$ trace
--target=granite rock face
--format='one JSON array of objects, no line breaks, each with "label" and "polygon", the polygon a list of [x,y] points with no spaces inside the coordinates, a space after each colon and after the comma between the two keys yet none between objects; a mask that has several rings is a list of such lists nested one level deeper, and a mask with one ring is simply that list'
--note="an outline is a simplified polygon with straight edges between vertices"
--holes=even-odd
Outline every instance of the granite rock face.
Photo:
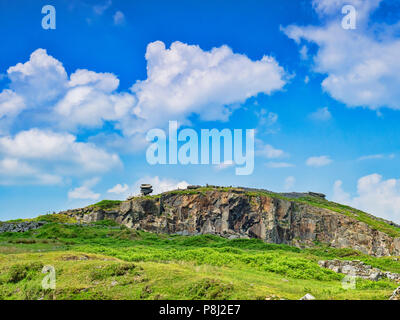
[{"label": "granite rock face", "polygon": [[400,274],[388,272],[384,272],[377,268],[373,268],[372,266],[368,265],[361,261],[357,260],[350,261],[346,260],[322,260],[317,263],[323,268],[327,268],[335,272],[370,280],[377,281],[383,278],[386,278],[390,280],[400,281]]},{"label": "granite rock face", "polygon": [[389,299],[390,300],[400,300],[400,287],[399,287],[395,290],[394,291]]},{"label": "granite rock face", "polygon": [[36,229],[42,226],[47,222],[44,221],[25,221],[27,222],[9,223],[2,223],[0,226],[0,233],[7,232],[25,232],[31,230]]},{"label": "granite rock face", "polygon": [[139,229],[152,232],[187,235],[214,234],[229,238],[258,238],[271,243],[294,245],[300,247],[312,247],[316,241],[330,245],[337,248],[352,248],[367,254],[377,256],[400,255],[400,238],[393,238],[382,232],[372,229],[365,223],[333,211],[297,202],[264,195],[251,196],[242,192],[213,190],[204,192],[172,192],[163,194],[159,197],[135,197],[121,203],[118,208],[107,211],[96,208],[89,208],[79,209],[63,212],[85,223],[106,219],[111,219],[132,229]]}]

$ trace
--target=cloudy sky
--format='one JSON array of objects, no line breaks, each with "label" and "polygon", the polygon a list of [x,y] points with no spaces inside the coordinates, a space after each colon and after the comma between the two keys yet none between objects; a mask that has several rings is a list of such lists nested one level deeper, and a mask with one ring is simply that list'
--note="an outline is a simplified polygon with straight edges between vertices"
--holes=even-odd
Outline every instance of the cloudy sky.
[{"label": "cloudy sky", "polygon": [[[152,183],[158,192],[193,184],[237,185],[265,188],[275,191],[314,191],[326,193],[329,199],[348,204],[385,218],[400,222],[400,125],[400,3],[395,0],[225,1],[131,1],[115,0],[93,1],[51,1],[56,10],[56,30],[46,30],[41,27],[42,8],[48,1],[0,1],[0,34],[2,41],[0,65],[0,220],[26,217],[85,205],[104,199],[122,199],[138,192],[139,183]],[[252,175],[237,177],[233,163],[217,165],[149,165],[146,160],[146,133],[153,128],[166,129],[170,120],[178,121],[181,128],[206,129],[256,129],[255,169]],[[343,29],[342,6],[352,4],[356,10],[356,29]]]}]

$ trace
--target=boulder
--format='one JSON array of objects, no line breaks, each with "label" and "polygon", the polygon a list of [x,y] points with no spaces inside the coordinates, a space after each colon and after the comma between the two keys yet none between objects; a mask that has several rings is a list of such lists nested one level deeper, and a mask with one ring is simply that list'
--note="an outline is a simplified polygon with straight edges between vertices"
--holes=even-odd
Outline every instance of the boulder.
[{"label": "boulder", "polygon": [[298,300],[315,300],[316,298],[310,294],[308,293],[301,298]]}]

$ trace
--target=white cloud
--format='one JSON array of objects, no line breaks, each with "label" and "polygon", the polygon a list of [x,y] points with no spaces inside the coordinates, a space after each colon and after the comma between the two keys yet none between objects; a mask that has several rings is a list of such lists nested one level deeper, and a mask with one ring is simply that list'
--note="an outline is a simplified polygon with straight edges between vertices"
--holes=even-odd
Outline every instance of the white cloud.
[{"label": "white cloud", "polygon": [[11,90],[8,89],[4,89],[0,94],[0,119],[6,116],[15,116],[21,112],[25,107],[25,102],[22,97],[18,96],[16,93]]},{"label": "white cloud", "polygon": [[151,184],[153,189],[153,195],[161,193],[168,191],[179,189],[185,189],[190,184],[183,180],[181,181],[175,179],[163,178],[156,176],[153,177],[149,176],[145,176],[145,177],[138,179],[133,185],[129,186],[127,184],[121,185],[123,184],[118,184],[113,187],[106,192],[116,194],[120,198],[128,198],[129,196],[136,195],[134,196],[140,195],[140,184]]},{"label": "white cloud", "polygon": [[116,12],[113,17],[114,24],[117,25],[121,25],[125,23],[125,15],[120,11],[116,11]]},{"label": "white cloud", "polygon": [[121,194],[125,194],[129,189],[129,186],[127,184],[121,185],[122,184],[117,184],[112,188],[108,190],[107,189],[107,193]]},{"label": "white cloud", "polygon": [[314,167],[320,167],[328,165],[333,161],[328,157],[330,156],[319,156],[311,157],[306,160],[306,165]]},{"label": "white cloud", "polygon": [[371,154],[373,155],[368,155],[359,157],[358,160],[361,161],[367,160],[380,159],[394,159],[395,157],[395,155],[393,154],[386,155],[382,154]]},{"label": "white cloud", "polygon": [[342,189],[342,181],[339,180],[335,182],[334,187],[333,200],[337,202],[346,204],[377,216],[398,222],[400,224],[400,179],[393,179],[383,180],[382,176],[377,173],[365,176],[359,179],[357,185],[357,196],[352,197]]},{"label": "white cloud", "polygon": [[277,162],[271,161],[266,163],[266,166],[270,168],[283,168],[294,167],[294,165],[290,163],[284,162]]},{"label": "white cloud", "polygon": [[[75,136],[65,133],[58,133],[36,129],[32,129],[27,131],[22,131],[14,136],[6,136],[0,137],[0,160],[7,160],[9,164],[18,163],[19,165],[14,167],[10,167],[7,173],[8,176],[20,176],[20,165],[26,169],[24,170],[26,177],[30,172],[31,178],[38,177],[43,181],[43,176],[81,175],[81,174],[97,172],[104,172],[113,167],[122,165],[118,155],[109,153],[89,143],[77,142]],[[53,179],[54,183],[60,183],[59,179]],[[46,179],[48,183],[52,179]]]},{"label": "white cloud", "polygon": [[[195,45],[189,45],[179,42],[173,42],[168,50],[162,41],[156,41],[148,45],[145,57],[147,61],[147,80],[139,81],[132,87],[132,91],[137,95],[138,102],[133,112],[139,119],[133,129],[138,132],[148,126],[152,127],[162,125],[166,119],[174,119],[182,121],[191,114],[197,114],[204,120],[227,120],[233,108],[247,99],[261,93],[270,94],[275,91],[282,89],[286,82],[287,75],[273,57],[264,56],[261,60],[253,61],[243,54],[234,54],[229,47],[224,46],[206,51]],[[162,108],[163,112],[158,112]]]},{"label": "white cloud", "polygon": [[[397,55],[400,50],[400,39],[395,36],[398,25],[376,24],[368,24],[369,16],[373,10],[379,6],[380,0],[354,0],[346,1],[338,0],[332,1],[321,0],[313,2],[315,8],[325,23],[321,26],[300,26],[292,25],[283,29],[287,36],[293,39],[301,46],[315,44],[319,47],[314,59],[314,71],[326,75],[321,86],[335,99],[344,103],[350,107],[364,106],[374,110],[384,107],[395,109],[400,109],[400,93],[398,89],[400,85],[400,60]],[[341,9],[344,4],[353,4],[357,11],[357,30],[347,30],[342,28],[341,23],[342,16]]]},{"label": "white cloud", "polygon": [[58,175],[45,173],[18,159],[5,157],[7,158],[0,158],[0,185],[13,185],[17,184],[22,185],[34,184],[41,185],[54,185],[62,183],[62,177]]},{"label": "white cloud", "polygon": [[96,200],[100,198],[101,194],[93,192],[91,189],[93,187],[99,182],[99,178],[95,178],[88,180],[84,181],[83,185],[74,189],[69,191],[68,194],[68,198],[71,199],[85,199]]},{"label": "white cloud", "polygon": [[91,86],[105,92],[111,92],[117,89],[119,85],[119,80],[114,74],[110,73],[98,73],[84,69],[77,69],[72,75],[71,73],[69,84],[68,82],[69,87],[84,86],[90,85]]},{"label": "white cloud", "polygon": [[108,0],[104,2],[104,3],[96,5],[93,7],[93,11],[98,15],[102,15],[112,4],[112,1],[110,0]]},{"label": "white cloud", "polygon": [[[145,80],[136,82],[132,87],[130,92],[118,92],[119,80],[113,73],[98,73],[84,69],[78,69],[69,77],[61,62],[51,56],[43,49],[34,50],[27,62],[18,64],[8,69],[8,76],[10,80],[9,89],[4,90],[1,96],[0,103],[16,114],[25,112],[32,121],[29,125],[77,131],[81,128],[99,128],[108,120],[117,130],[121,130],[124,137],[130,137],[147,132],[151,128],[164,126],[172,119],[184,124],[191,115],[197,114],[204,120],[227,120],[233,110],[247,99],[261,93],[267,94],[282,89],[289,77],[284,70],[273,58],[266,56],[259,60],[254,61],[242,54],[236,54],[226,45],[206,52],[197,46],[174,42],[168,50],[160,40],[148,45],[146,53],[148,76]],[[270,113],[269,121],[274,121],[274,114]]]},{"label": "white cloud", "polygon": [[[231,112],[247,99],[260,93],[269,94],[284,87],[288,76],[282,67],[273,58],[265,56],[261,59],[254,61],[242,54],[236,54],[226,45],[206,52],[197,46],[174,42],[168,50],[162,42],[158,41],[148,44],[146,55],[148,75],[146,80],[136,82],[129,92],[118,92],[119,80],[113,73],[99,73],[84,69],[79,69],[68,75],[62,63],[50,55],[43,49],[36,49],[27,61],[8,68],[7,73],[9,84],[0,94],[0,160],[17,161],[33,170],[31,175],[38,179],[47,175],[46,181],[58,181],[69,174],[76,175],[92,172],[103,172],[121,163],[117,155],[104,150],[94,143],[115,150],[116,146],[125,151],[145,146],[143,135],[151,128],[167,125],[169,119],[178,120],[181,124],[188,123],[188,118],[194,114],[198,114],[205,120],[227,120]],[[115,129],[110,135],[96,132],[97,136],[87,138],[92,143],[76,141],[77,134],[84,128],[96,129],[101,128],[106,122]],[[271,112],[267,119],[272,123],[276,121],[277,116]]]},{"label": "white cloud", "polygon": [[153,177],[145,177],[140,179],[134,184],[133,189],[133,193],[135,194],[139,194],[140,192],[140,185],[143,184],[151,184],[153,188],[153,194],[157,194],[177,189],[186,189],[186,187],[190,184],[185,181],[180,181],[173,179],[164,178],[160,178],[157,176]]},{"label": "white cloud", "polygon": [[125,92],[118,93],[119,80],[113,73],[98,73],[84,69],[78,69],[69,77],[61,62],[51,56],[43,49],[37,49],[31,55],[28,61],[9,68],[7,72],[10,80],[9,88],[0,93],[0,120],[4,113],[16,115],[22,112],[29,112],[30,125],[53,127],[69,130],[79,127],[101,127],[105,121],[112,121],[121,122],[125,120],[129,123],[130,115],[135,104],[135,98],[131,93]]},{"label": "white cloud", "polygon": [[328,108],[329,107],[324,107],[317,110],[309,115],[310,119],[317,121],[327,121],[331,119],[332,117],[332,116]]},{"label": "white cloud", "polygon": [[308,49],[304,44],[303,46],[300,50],[299,53],[300,51],[300,56],[302,60],[307,60],[308,58]]},{"label": "white cloud", "polygon": [[341,10],[343,6],[349,4],[354,6],[357,11],[357,15],[360,19],[364,19],[368,16],[369,12],[377,8],[382,1],[383,0],[313,0],[312,4],[316,12],[322,17],[332,15],[339,15],[341,19]]},{"label": "white cloud", "polygon": [[271,126],[275,124],[278,120],[278,116],[276,113],[272,112],[268,112],[267,110],[263,109],[259,112],[256,112],[256,114],[259,119],[259,125],[262,126]]},{"label": "white cloud", "polygon": [[286,153],[282,150],[275,148],[272,146],[268,144],[260,146],[259,146],[257,151],[256,152],[257,155],[265,157],[269,159],[280,158],[286,156]]},{"label": "white cloud", "polygon": [[294,186],[296,181],[295,177],[291,176],[289,176],[285,179],[284,188],[287,190],[289,190],[293,188]]},{"label": "white cloud", "polygon": [[47,106],[61,96],[67,85],[68,78],[67,74],[61,62],[47,54],[46,50],[42,49],[38,49],[31,54],[29,61],[10,67],[7,71],[8,78],[11,80],[10,89],[24,100],[27,105],[29,101],[29,108],[34,108],[40,106]]}]

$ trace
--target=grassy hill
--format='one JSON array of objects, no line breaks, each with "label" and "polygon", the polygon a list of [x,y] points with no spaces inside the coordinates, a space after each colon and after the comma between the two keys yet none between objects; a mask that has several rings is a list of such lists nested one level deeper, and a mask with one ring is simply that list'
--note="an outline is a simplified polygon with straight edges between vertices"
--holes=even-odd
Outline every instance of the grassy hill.
[{"label": "grassy hill", "polygon": [[[308,292],[318,299],[387,299],[399,284],[388,280],[373,281],[357,279],[356,289],[344,290],[340,282],[344,276],[319,267],[317,261],[323,259],[357,259],[385,271],[400,272],[400,263],[397,257],[374,258],[351,249],[336,249],[320,246],[310,249],[300,249],[284,245],[268,244],[256,239],[236,239],[230,240],[216,236],[206,235],[188,237],[175,235],[157,234],[131,230],[107,220],[84,226],[62,223],[63,217],[59,215],[57,223],[47,217],[51,222],[40,228],[23,233],[0,233],[0,299],[263,299],[298,299]],[[43,265],[55,266],[57,281],[56,290],[42,289],[41,282],[44,276],[41,272]]]}]

